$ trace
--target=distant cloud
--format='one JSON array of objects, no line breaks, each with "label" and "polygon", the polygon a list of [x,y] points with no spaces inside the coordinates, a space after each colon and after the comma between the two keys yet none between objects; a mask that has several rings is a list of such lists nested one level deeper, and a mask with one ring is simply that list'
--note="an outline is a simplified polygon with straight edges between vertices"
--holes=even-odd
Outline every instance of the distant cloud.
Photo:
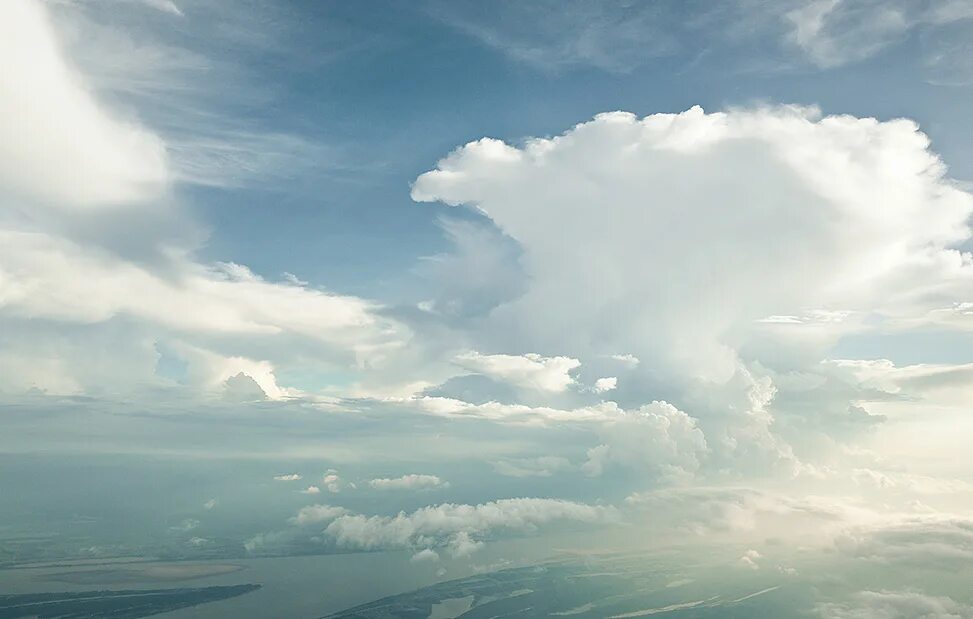
[{"label": "distant cloud", "polygon": [[435,551],[429,548],[426,548],[415,553],[410,559],[411,562],[432,562],[439,561],[439,554]]},{"label": "distant cloud", "polygon": [[291,520],[292,523],[302,526],[329,522],[350,512],[344,508],[322,504],[316,504],[301,508]]},{"label": "distant cloud", "polygon": [[310,485],[305,489],[300,492],[306,494],[310,494],[315,495],[320,493],[321,491],[319,487],[314,485]]},{"label": "distant cloud", "polygon": [[382,516],[346,515],[336,518],[325,528],[325,534],[334,539],[339,547],[367,550],[376,549],[418,549],[442,547],[453,556],[466,556],[476,550],[483,542],[478,537],[500,530],[522,531],[558,521],[593,523],[604,523],[617,519],[617,514],[613,508],[552,499],[522,498],[518,499],[505,499],[477,505],[444,504],[425,507],[408,514],[401,513],[394,517]]},{"label": "distant cloud", "polygon": [[617,377],[604,377],[596,380],[593,389],[595,393],[603,393],[614,390],[617,386]]},{"label": "distant cloud", "polygon": [[609,357],[614,360],[624,364],[630,367],[638,366],[640,362],[639,358],[631,354],[614,354]]},{"label": "distant cloud", "polygon": [[217,506],[219,501],[215,498],[211,498],[204,503],[203,507],[207,510],[211,510]]},{"label": "distant cloud", "polygon": [[273,480],[280,481],[298,481],[302,479],[302,475],[295,473],[291,474],[285,474],[274,476]]},{"label": "distant cloud", "polygon": [[560,392],[565,390],[576,382],[570,373],[581,365],[579,360],[568,357],[546,357],[536,354],[513,355],[499,354],[485,355],[474,351],[458,355],[454,360],[456,364],[464,368],[519,387],[548,392]]},{"label": "distant cloud", "polygon": [[823,619],[904,619],[918,617],[929,619],[950,619],[973,616],[973,607],[944,596],[928,595],[919,591],[882,590],[880,591],[862,591],[853,595],[850,600],[838,602],[828,602],[819,604],[816,609],[817,615]]},{"label": "distant cloud", "polygon": [[409,474],[396,478],[379,478],[370,480],[368,483],[371,488],[378,490],[408,490],[441,487],[448,487],[449,483],[444,481],[439,477],[434,475],[418,474]]},{"label": "distant cloud", "polygon": [[754,570],[760,569],[759,561],[762,557],[761,553],[752,549],[748,549],[738,560],[738,564],[743,567]]},{"label": "distant cloud", "polygon": [[323,475],[321,483],[330,493],[334,494],[339,493],[344,485],[337,471],[333,469],[330,469]]}]

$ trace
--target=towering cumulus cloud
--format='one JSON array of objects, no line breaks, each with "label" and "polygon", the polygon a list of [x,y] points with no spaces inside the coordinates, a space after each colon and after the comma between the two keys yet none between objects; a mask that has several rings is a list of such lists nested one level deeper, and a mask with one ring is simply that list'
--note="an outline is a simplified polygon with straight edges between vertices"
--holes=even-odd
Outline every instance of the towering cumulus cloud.
[{"label": "towering cumulus cloud", "polygon": [[413,199],[475,206],[523,248],[522,262],[529,284],[524,295],[497,308],[478,336],[495,347],[558,352],[585,360],[627,351],[639,358],[638,380],[619,380],[616,397],[641,402],[663,396],[702,419],[712,447],[793,462],[789,449],[770,433],[777,373],[813,367],[840,336],[862,330],[866,324],[913,325],[960,300],[973,275],[969,258],[953,248],[971,235],[967,225],[973,199],[948,181],[944,165],[928,148],[928,139],[911,120],[880,121],[843,116],[821,117],[814,108],[775,107],[708,114],[696,107],[679,114],[657,114],[641,118],[622,112],[605,113],[552,139],[530,139],[520,147],[485,138],[458,148],[413,184]]}]

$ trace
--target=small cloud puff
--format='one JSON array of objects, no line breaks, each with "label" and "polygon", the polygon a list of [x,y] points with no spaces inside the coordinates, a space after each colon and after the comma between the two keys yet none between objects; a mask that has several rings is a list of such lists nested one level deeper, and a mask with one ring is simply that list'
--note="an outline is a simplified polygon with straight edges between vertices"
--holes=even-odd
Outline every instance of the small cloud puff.
[{"label": "small cloud puff", "polygon": [[596,380],[593,389],[595,393],[604,393],[613,390],[617,387],[617,377],[604,377]]},{"label": "small cloud puff", "polygon": [[758,561],[763,556],[757,551],[749,548],[738,560],[738,564],[742,567],[748,568],[754,570],[758,570],[760,567]]},{"label": "small cloud puff", "polygon": [[439,554],[432,549],[426,548],[414,554],[410,559],[411,562],[435,562],[439,560]]},{"label": "small cloud puff", "polygon": [[336,494],[340,492],[342,488],[342,480],[335,469],[329,469],[324,475],[322,479],[322,484],[327,490],[333,494]]}]

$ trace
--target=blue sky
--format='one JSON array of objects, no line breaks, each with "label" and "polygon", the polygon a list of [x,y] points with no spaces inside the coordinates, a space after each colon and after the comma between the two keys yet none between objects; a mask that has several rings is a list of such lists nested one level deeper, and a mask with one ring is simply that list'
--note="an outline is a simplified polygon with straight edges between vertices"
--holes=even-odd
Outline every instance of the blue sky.
[{"label": "blue sky", "polygon": [[[869,553],[899,556],[894,532],[949,540],[971,553],[969,539],[942,527],[971,519],[969,453],[973,317],[972,193],[973,4],[966,0],[883,2],[856,0],[692,2],[233,2],[218,0],[13,0],[0,13],[0,193],[0,454],[12,463],[4,480],[20,500],[0,513],[19,535],[33,531],[32,511],[46,510],[53,524],[91,537],[44,551],[73,557],[88,550],[217,557],[388,550],[428,560],[468,562],[497,538],[567,527],[594,527],[606,545],[640,533],[744,548],[738,566],[756,570],[774,535],[855,561]],[[134,467],[147,484],[127,484],[116,506],[112,466]],[[154,514],[124,540],[112,538],[113,524]],[[93,472],[84,498],[70,474],[81,461]]]},{"label": "blue sky", "polygon": [[[965,111],[966,87],[935,85],[923,66],[922,41],[935,33],[906,32],[870,57],[822,70],[786,39],[786,24],[753,25],[753,37],[733,45],[722,41],[723,22],[686,3],[672,3],[662,11],[667,25],[699,20],[705,23],[664,51],[652,51],[656,32],[639,33],[639,39],[613,46],[611,27],[591,26],[605,40],[604,56],[614,59],[607,68],[583,57],[564,64],[527,62],[464,31],[452,22],[480,18],[491,28],[495,20],[474,5],[397,4],[360,6],[337,3],[295,4],[280,7],[280,21],[269,24],[288,37],[270,60],[241,44],[221,52],[236,57],[247,84],[260,83],[259,94],[242,92],[236,119],[260,132],[300,134],[330,155],[241,192],[191,193],[189,198],[212,233],[204,251],[213,259],[235,259],[270,277],[301,266],[301,277],[349,292],[382,296],[368,282],[396,280],[406,275],[411,260],[446,247],[434,222],[443,213],[435,208],[414,208],[406,189],[416,176],[455,146],[486,135],[515,142],[529,136],[554,134],[601,111],[620,109],[642,114],[680,111],[697,104],[709,110],[766,101],[820,106],[824,112],[888,118],[904,116],[918,120],[959,179],[973,175],[973,162],[964,146],[971,134]],[[165,33],[172,15],[150,15],[151,26]],[[539,48],[557,49],[556,37],[536,43]],[[541,22],[545,11],[541,8],[522,17]],[[569,6],[560,19],[573,20]]]}]

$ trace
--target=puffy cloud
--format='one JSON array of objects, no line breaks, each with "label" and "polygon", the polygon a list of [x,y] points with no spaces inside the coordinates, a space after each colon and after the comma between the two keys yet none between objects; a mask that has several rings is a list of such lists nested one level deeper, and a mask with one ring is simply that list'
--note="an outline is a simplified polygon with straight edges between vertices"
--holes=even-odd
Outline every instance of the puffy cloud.
[{"label": "puffy cloud", "polygon": [[[475,205],[523,247],[522,261],[532,284],[525,296],[499,309],[512,341],[558,343],[572,351],[590,342],[589,325],[599,325],[598,348],[629,348],[638,356],[688,364],[687,371],[718,379],[733,371],[733,355],[720,340],[742,338],[758,319],[773,315],[797,315],[808,307],[900,311],[932,281],[940,288],[945,278],[968,280],[970,269],[951,247],[969,237],[967,219],[973,209],[973,198],[947,182],[943,164],[927,149],[928,141],[909,120],[882,122],[845,116],[818,118],[812,109],[781,107],[707,114],[697,107],[680,114],[655,114],[642,119],[622,112],[603,114],[556,138],[530,140],[520,149],[489,138],[465,145],[416,180],[413,199]],[[549,235],[549,222],[557,220],[559,235]]]},{"label": "puffy cloud", "polygon": [[603,523],[617,519],[617,514],[613,508],[553,499],[520,498],[500,500],[476,505],[446,504],[425,507],[410,513],[401,512],[395,516],[344,515],[334,520],[325,528],[325,533],[335,540],[339,547],[363,549],[400,549],[442,547],[455,556],[464,556],[474,551],[482,542],[476,538],[501,530],[525,532],[553,522],[562,521],[588,523]]},{"label": "puffy cloud", "polygon": [[856,594],[850,600],[839,602],[831,602],[818,605],[816,611],[822,619],[909,619],[915,618],[932,619],[959,619],[973,615],[973,607],[956,601],[948,597],[928,595],[918,591],[863,591]]},{"label": "puffy cloud", "polygon": [[822,116],[815,109],[771,106],[708,114],[696,107],[679,114],[656,114],[641,118],[622,112],[605,113],[554,138],[529,139],[520,147],[481,138],[454,151],[414,182],[413,199],[474,207],[522,247],[519,260],[528,282],[525,294],[496,308],[475,327],[474,339],[497,349],[561,350],[579,360],[610,358],[622,349],[642,362],[629,370],[638,379],[621,381],[612,397],[630,405],[664,397],[695,417],[716,462],[731,469],[792,471],[801,464],[775,424],[778,369],[821,372],[817,364],[839,338],[867,328],[866,316],[906,328],[919,324],[946,299],[962,300],[973,276],[971,257],[954,248],[970,237],[968,225],[973,199],[946,177],[945,167],[912,121]]},{"label": "puffy cloud", "polygon": [[301,491],[301,493],[315,495],[321,493],[320,487],[314,485],[310,485],[305,489]]},{"label": "puffy cloud", "polygon": [[415,553],[410,559],[411,562],[434,562],[439,560],[439,554],[435,551],[429,548],[425,548]]},{"label": "puffy cloud", "polygon": [[738,560],[738,564],[743,567],[754,570],[760,569],[759,560],[763,558],[763,557],[759,551],[752,549],[748,549]]},{"label": "puffy cloud", "polygon": [[448,487],[449,483],[434,475],[418,474],[409,474],[396,478],[378,478],[370,480],[368,483],[371,488],[378,490],[408,490],[441,487]]},{"label": "puffy cloud", "polygon": [[538,354],[512,355],[501,354],[485,355],[474,351],[462,354],[455,358],[455,363],[466,369],[498,380],[508,382],[519,387],[549,392],[562,392],[576,382],[570,373],[581,365],[579,360],[568,357],[544,357]]},{"label": "puffy cloud", "polygon": [[293,473],[295,474],[285,474],[274,476],[274,480],[279,481],[297,481],[302,479],[302,476],[299,474]]},{"label": "puffy cloud", "polygon": [[337,471],[333,469],[329,469],[322,477],[322,484],[330,493],[335,494],[339,493],[342,489],[343,483]]},{"label": "puffy cloud", "polygon": [[294,524],[301,526],[330,522],[340,517],[349,513],[345,508],[323,504],[313,505],[302,507],[290,521]]},{"label": "puffy cloud", "polygon": [[617,377],[604,377],[596,380],[593,388],[596,393],[603,393],[614,390],[617,386]]},{"label": "puffy cloud", "polygon": [[615,463],[665,477],[692,474],[698,467],[707,450],[706,441],[695,420],[666,402],[654,402],[635,411],[620,415],[599,430],[603,443],[589,450],[587,462],[581,468],[586,474],[594,476],[601,475],[609,464]]}]

